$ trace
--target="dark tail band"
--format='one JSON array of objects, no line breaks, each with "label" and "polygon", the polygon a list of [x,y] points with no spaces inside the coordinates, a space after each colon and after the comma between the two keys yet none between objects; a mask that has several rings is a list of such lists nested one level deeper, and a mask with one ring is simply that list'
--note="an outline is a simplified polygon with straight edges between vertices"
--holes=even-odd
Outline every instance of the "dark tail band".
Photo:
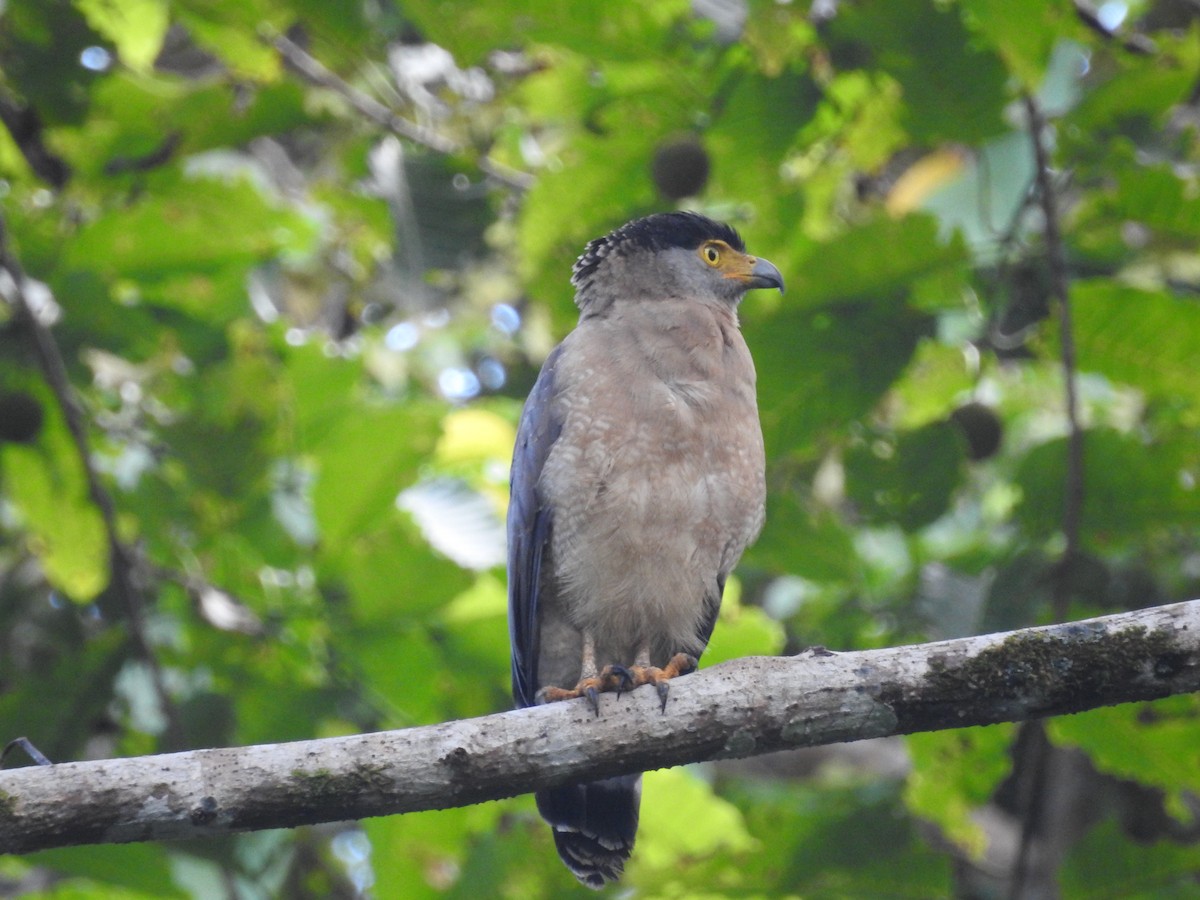
[{"label": "dark tail band", "polygon": [[572,785],[539,792],[535,795],[539,812],[552,827],[557,850],[563,862],[583,884],[598,889],[619,878],[632,851],[637,830],[641,785],[641,775],[626,775],[580,785]]}]

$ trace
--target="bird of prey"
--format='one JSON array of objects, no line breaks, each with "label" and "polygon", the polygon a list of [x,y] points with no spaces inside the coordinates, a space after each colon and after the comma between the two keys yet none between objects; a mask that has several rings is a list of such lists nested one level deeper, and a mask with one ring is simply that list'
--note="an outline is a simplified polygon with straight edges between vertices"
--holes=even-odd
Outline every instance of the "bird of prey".
[{"label": "bird of prey", "polygon": [[[713,631],[726,578],[764,523],[764,449],[756,402],[754,365],[738,325],[737,306],[748,289],[784,287],[778,268],[749,254],[735,229],[695,213],[673,212],[639,218],[588,244],[572,271],[579,324],[548,357],[523,410],[514,453],[508,520],[509,620],[514,698],[518,706],[584,697],[598,715],[600,692],[655,684],[665,713],[669,678],[693,670]],[[539,791],[537,809],[551,826],[560,858],[583,884],[597,888],[619,877],[632,850],[637,826],[641,776],[633,774]]]}]

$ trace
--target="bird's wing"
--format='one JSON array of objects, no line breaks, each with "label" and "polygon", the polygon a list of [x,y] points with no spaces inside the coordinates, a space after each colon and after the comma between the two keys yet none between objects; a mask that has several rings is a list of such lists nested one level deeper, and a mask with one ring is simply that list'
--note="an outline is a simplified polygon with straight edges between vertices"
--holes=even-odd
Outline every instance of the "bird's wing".
[{"label": "bird's wing", "polygon": [[561,432],[562,418],[555,403],[555,371],[561,345],[550,354],[525,405],[519,425],[511,471],[510,504],[507,516],[509,608],[513,698],[520,707],[535,704],[539,644],[538,609],[542,560],[549,542],[553,511],[544,505],[538,489],[538,481],[551,448]]}]

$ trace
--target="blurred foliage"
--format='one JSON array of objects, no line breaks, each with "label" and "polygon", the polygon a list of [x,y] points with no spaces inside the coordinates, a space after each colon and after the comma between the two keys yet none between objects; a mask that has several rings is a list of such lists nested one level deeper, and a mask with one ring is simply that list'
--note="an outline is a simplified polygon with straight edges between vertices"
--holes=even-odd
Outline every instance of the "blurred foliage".
[{"label": "blurred foliage", "polygon": [[[853,3],[732,0],[628,4],[270,0],[7,0],[0,5],[0,177],[6,255],[27,271],[26,294],[60,351],[111,517],[98,504],[61,400],[4,280],[0,327],[0,742],[24,733],[55,761],[305,738],[479,716],[508,706],[502,519],[514,422],[542,358],[573,322],[569,268],[584,242],[637,215],[682,204],[730,221],[786,275],[787,296],[750,295],[741,314],[757,366],[770,469],[768,526],[733,582],[707,661],[814,646],[871,647],[1044,622],[1063,598],[1078,617],[1200,595],[1200,331],[1199,14],[1181,0],[1128,0],[1081,11],[1065,0],[898,0]],[[647,775],[642,833],[625,885],[643,897],[1004,895],[1029,806],[1031,759],[1021,728],[1002,726],[912,737],[899,768],[848,750],[764,760],[760,768],[715,764]],[[60,897],[583,896],[556,858],[529,796],[478,807],[186,844],[78,848],[0,860],[0,893]],[[1197,701],[1188,696],[1050,722],[1047,749],[1077,775],[1041,784],[1061,816],[1040,852],[1064,896],[1190,896],[1200,867]],[[1074,315],[1086,468],[1081,554],[1063,560],[1065,423],[1061,348],[1022,96],[1028,91],[1047,117]],[[308,53],[328,70],[319,85],[301,71]],[[389,134],[370,103],[408,121]]]}]

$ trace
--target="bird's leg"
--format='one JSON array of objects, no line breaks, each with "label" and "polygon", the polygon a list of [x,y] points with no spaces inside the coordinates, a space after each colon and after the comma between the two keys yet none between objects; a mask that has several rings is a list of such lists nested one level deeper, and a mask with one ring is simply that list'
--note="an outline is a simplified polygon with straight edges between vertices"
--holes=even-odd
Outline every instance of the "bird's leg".
[{"label": "bird's leg", "polygon": [[583,634],[580,679],[573,689],[566,689],[554,686],[547,686],[538,691],[537,698],[539,703],[554,702],[582,697],[586,698],[595,715],[599,716],[599,693],[616,689],[619,693],[622,681],[620,676],[610,671],[613,667],[609,667],[602,673],[598,673],[598,668],[596,663],[595,640],[590,632],[585,630]]},{"label": "bird's leg", "polygon": [[664,714],[669,692],[669,680],[677,676],[690,673],[697,668],[698,662],[696,658],[684,653],[676,653],[662,669],[651,664],[649,645],[640,648],[633,666],[610,665],[599,676],[600,680],[608,681],[617,680],[618,684],[617,691],[631,690],[644,684],[652,684],[656,687]]}]

